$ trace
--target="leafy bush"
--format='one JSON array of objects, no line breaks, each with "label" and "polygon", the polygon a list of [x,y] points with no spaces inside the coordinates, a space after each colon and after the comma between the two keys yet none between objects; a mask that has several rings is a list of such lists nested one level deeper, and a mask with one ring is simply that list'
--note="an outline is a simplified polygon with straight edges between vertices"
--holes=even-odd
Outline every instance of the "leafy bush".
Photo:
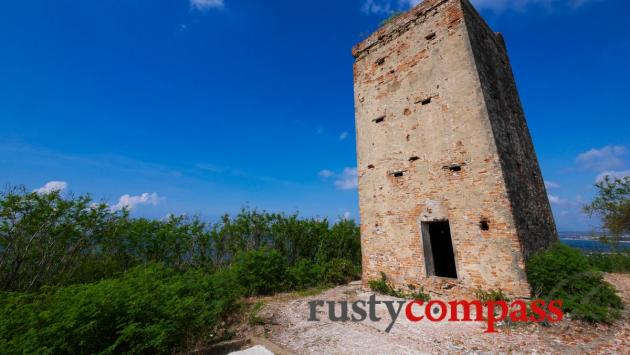
[{"label": "leafy bush", "polygon": [[387,275],[381,271],[381,278],[376,280],[372,280],[368,281],[368,286],[374,291],[383,294],[399,298],[404,298],[408,299],[428,301],[430,300],[430,296],[424,292],[423,288],[417,289],[413,285],[409,285],[410,292],[405,292],[401,290],[394,288],[391,283],[387,279]]},{"label": "leafy bush", "polygon": [[316,263],[306,259],[302,259],[288,270],[290,277],[292,288],[298,290],[312,287],[328,285],[344,284],[359,278],[360,270],[355,264],[348,260],[342,259],[333,259],[324,263]]},{"label": "leafy bush", "polygon": [[[201,268],[209,271],[229,268],[239,253],[273,248],[291,266],[305,259],[323,266],[335,259],[346,259],[358,269],[361,261],[359,229],[354,221],[343,220],[331,225],[327,220],[313,219],[301,219],[295,214],[289,216],[243,209],[234,217],[225,215],[217,223],[206,223],[198,219],[172,216],[164,220],[151,220],[143,218],[131,218],[127,211],[114,211],[105,204],[95,204],[89,196],[67,197],[58,192],[47,194],[32,193],[23,188],[16,188],[0,194],[0,291],[35,291],[44,286],[61,286],[96,281],[117,276],[136,266],[156,262],[180,270]],[[331,278],[340,280],[331,270]]]},{"label": "leafy bush", "polygon": [[325,268],[319,264],[306,259],[303,259],[299,261],[292,267],[288,269],[289,278],[293,289],[297,289],[298,290],[318,286],[325,283]]},{"label": "leafy bush", "polygon": [[334,284],[344,284],[357,279],[360,273],[360,269],[349,260],[341,259],[333,259],[324,264],[324,279],[327,283]]},{"label": "leafy bush", "polygon": [[626,273],[630,272],[630,250],[625,250],[625,251],[607,254],[601,253],[595,253],[587,255],[587,259],[592,266],[598,270],[605,272],[616,273]]},{"label": "leafy bush", "polygon": [[504,301],[509,302],[510,300],[508,296],[500,289],[496,290],[491,290],[487,291],[479,289],[474,292],[476,299],[482,302],[497,301]]},{"label": "leafy bush", "polygon": [[191,348],[198,342],[208,342],[220,337],[224,328],[221,323],[229,312],[237,307],[237,300],[240,292],[233,275],[227,271],[209,276],[197,271],[180,273],[160,265],[149,265],[136,268],[119,278],[101,281],[93,284],[76,285],[55,289],[46,289],[37,294],[4,293],[0,298],[0,353],[117,353],[121,352],[140,353],[168,353]]},{"label": "leafy bush", "polygon": [[406,294],[406,298],[414,300],[422,300],[426,302],[430,300],[430,295],[424,292],[424,288],[422,287],[418,288],[418,289],[413,285],[408,285],[410,292]]},{"label": "leafy bush", "polygon": [[556,243],[552,248],[531,257],[527,264],[527,275],[536,297],[541,297],[547,300],[563,299],[563,310],[570,313],[574,318],[594,322],[609,322],[618,317],[623,306],[622,301],[616,293],[614,287],[603,280],[602,274],[591,267],[587,258],[580,252],[560,243]]},{"label": "leafy bush", "polygon": [[595,185],[597,189],[597,195],[590,205],[584,206],[584,211],[591,216],[596,215],[601,217],[604,229],[608,232],[609,236],[602,238],[608,242],[617,247],[623,234],[630,232],[630,176],[620,178],[616,178],[609,176],[605,176],[603,180],[599,182]]},{"label": "leafy bush", "polygon": [[368,284],[371,290],[382,294],[389,295],[396,297],[400,297],[396,291],[389,281],[388,282],[387,275],[383,272],[381,272],[381,279],[369,280]]},{"label": "leafy bush", "polygon": [[269,295],[286,290],[288,288],[287,279],[287,264],[285,259],[276,251],[272,250],[263,249],[261,250],[242,253],[238,254],[233,267],[239,284],[244,288],[246,295],[252,296],[257,295]]},{"label": "leafy bush", "polygon": [[189,350],[195,346],[221,339],[230,329],[224,322],[243,296],[261,295],[349,281],[359,274],[361,261],[359,229],[354,221],[343,220],[331,225],[327,220],[309,219],[244,209],[234,217],[226,215],[214,224],[202,222],[198,219],[172,216],[164,220],[131,218],[127,211],[114,211],[105,204],[94,204],[89,196],[65,197],[60,193],[40,194],[28,192],[22,187],[0,194],[0,353],[166,353]]},{"label": "leafy bush", "polygon": [[79,269],[85,252],[95,248],[95,239],[91,236],[99,236],[109,232],[112,219],[125,218],[124,214],[114,214],[103,206],[90,207],[91,199],[87,196],[63,199],[58,191],[48,194],[29,193],[24,189],[16,189],[0,195],[0,290],[32,290],[44,285],[65,283]]},{"label": "leafy bush", "polygon": [[331,227],[328,233],[324,234],[321,240],[320,249],[315,257],[321,262],[335,260],[346,260],[357,266],[361,266],[361,256],[360,233],[359,228],[354,220],[340,220]]},{"label": "leafy bush", "polygon": [[265,324],[265,320],[259,316],[259,312],[263,309],[265,305],[262,301],[257,301],[251,308],[249,312],[248,321],[249,324],[254,326],[259,325],[263,325]]}]

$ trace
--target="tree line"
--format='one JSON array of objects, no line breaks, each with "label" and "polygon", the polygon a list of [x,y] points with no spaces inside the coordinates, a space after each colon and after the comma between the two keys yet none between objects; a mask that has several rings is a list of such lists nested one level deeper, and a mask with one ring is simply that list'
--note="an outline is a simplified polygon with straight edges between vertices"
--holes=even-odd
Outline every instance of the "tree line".
[{"label": "tree line", "polygon": [[44,194],[29,192],[22,188],[11,188],[0,195],[0,291],[35,291],[44,286],[61,286],[70,284],[91,282],[115,276],[139,265],[158,263],[177,270],[200,269],[210,272],[228,268],[239,253],[264,249],[276,251],[290,267],[302,260],[320,264],[336,259],[343,259],[358,267],[361,261],[359,230],[354,221],[342,219],[332,225],[327,219],[302,219],[296,214],[287,215],[244,209],[234,216],[224,215],[215,223],[205,222],[196,217],[172,216],[159,220],[131,217],[128,210],[113,211],[107,204],[94,202],[89,195],[75,196],[64,196],[59,192]]}]

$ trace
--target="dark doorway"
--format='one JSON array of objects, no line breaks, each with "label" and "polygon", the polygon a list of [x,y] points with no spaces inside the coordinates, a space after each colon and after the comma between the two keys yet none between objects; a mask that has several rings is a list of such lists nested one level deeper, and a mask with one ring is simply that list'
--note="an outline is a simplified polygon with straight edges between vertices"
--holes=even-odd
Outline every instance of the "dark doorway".
[{"label": "dark doorway", "polygon": [[425,259],[428,275],[450,278],[457,278],[456,267],[450,229],[449,221],[434,222],[422,223],[422,231]]}]

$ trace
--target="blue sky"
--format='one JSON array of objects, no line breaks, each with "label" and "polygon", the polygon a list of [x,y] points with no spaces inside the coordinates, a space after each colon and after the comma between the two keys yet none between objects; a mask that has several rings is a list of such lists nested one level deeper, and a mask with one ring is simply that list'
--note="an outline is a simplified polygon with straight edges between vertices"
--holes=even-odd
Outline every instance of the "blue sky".
[{"label": "blue sky", "polygon": [[[1,184],[23,184],[29,189],[65,189],[66,193],[90,193],[116,207],[131,206],[134,214],[158,218],[170,213],[199,214],[208,220],[246,205],[271,211],[298,212],[305,216],[358,217],[351,47],[374,30],[389,11],[408,8],[412,1],[362,0],[329,1],[181,0],[31,0],[0,3],[0,178]],[[605,171],[620,176],[630,173],[630,27],[627,20],[630,2],[623,0],[477,0],[476,4],[493,29],[504,33],[529,124],[560,230],[588,230],[597,224],[580,214],[580,206],[593,196],[595,179]]]}]

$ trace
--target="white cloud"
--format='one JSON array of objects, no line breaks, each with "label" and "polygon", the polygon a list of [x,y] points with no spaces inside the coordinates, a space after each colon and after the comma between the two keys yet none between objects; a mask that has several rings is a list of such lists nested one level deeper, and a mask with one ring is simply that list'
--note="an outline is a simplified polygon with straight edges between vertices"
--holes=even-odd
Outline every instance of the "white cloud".
[{"label": "white cloud", "polygon": [[335,174],[331,171],[327,169],[323,169],[325,170],[321,170],[318,174],[318,176],[325,178],[328,178],[334,175]]},{"label": "white cloud", "polygon": [[567,203],[568,201],[557,196],[550,194],[549,193],[548,197],[551,204],[557,205],[561,205]]},{"label": "white cloud", "polygon": [[368,0],[366,0],[361,7],[361,11],[365,14],[385,14],[393,12],[390,1]]},{"label": "white cloud", "polygon": [[138,196],[131,196],[128,194],[121,196],[118,203],[110,208],[114,211],[120,210],[124,208],[131,210],[139,205],[157,205],[163,198],[159,197],[157,193],[144,193]]},{"label": "white cloud", "polygon": [[630,177],[630,170],[626,170],[624,171],[606,171],[599,174],[596,178],[596,182],[600,182],[603,181],[606,176],[608,176],[613,179],[617,178],[620,179],[626,177]]},{"label": "white cloud", "polygon": [[358,175],[357,168],[351,167],[347,167],[340,173],[336,173],[332,171],[327,169],[321,170],[318,174],[318,176],[326,179],[334,177],[334,183],[335,187],[341,190],[350,190],[358,188]]},{"label": "white cloud", "polygon": [[339,139],[343,141],[344,140],[348,138],[348,132],[342,132],[339,137]]},{"label": "white cloud", "polygon": [[190,0],[190,4],[191,8],[201,11],[203,11],[211,9],[220,9],[224,7],[224,0]]},{"label": "white cloud", "polygon": [[351,213],[348,211],[347,211],[343,213],[343,216],[344,220],[349,220],[351,216]]},{"label": "white cloud", "polygon": [[343,190],[347,190],[356,189],[358,186],[358,177],[357,168],[352,168],[346,167],[340,177],[335,181],[335,186],[339,189]]},{"label": "white cloud", "polygon": [[68,186],[67,182],[63,181],[51,181],[47,183],[42,187],[37,189],[36,188],[33,192],[40,194],[48,194],[50,193],[59,191],[60,192],[66,190]]},{"label": "white cloud", "polygon": [[623,157],[627,151],[626,147],[609,145],[599,149],[592,149],[577,156],[576,162],[583,168],[595,171],[601,171],[615,169],[624,166]]},{"label": "white cloud", "polygon": [[547,189],[559,189],[561,187],[560,184],[556,183],[557,182],[549,181],[545,180],[545,185]]}]

